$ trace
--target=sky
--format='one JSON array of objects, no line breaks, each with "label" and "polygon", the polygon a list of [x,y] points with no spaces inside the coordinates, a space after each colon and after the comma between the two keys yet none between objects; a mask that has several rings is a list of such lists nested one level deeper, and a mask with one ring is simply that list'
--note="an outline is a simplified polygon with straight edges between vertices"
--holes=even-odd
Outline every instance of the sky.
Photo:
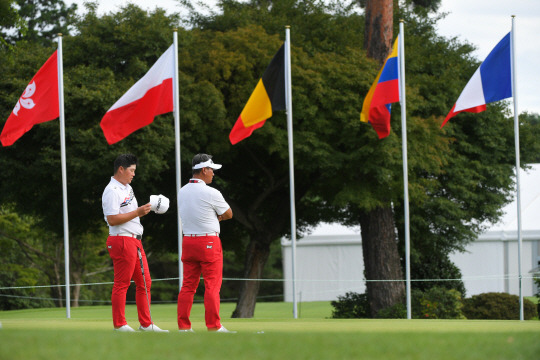
[{"label": "sky", "polygon": [[[443,20],[438,21],[438,34],[447,37],[456,37],[461,41],[466,41],[477,48],[473,55],[482,62],[493,48],[512,28],[512,15],[515,15],[516,61],[517,99],[518,113],[526,112],[540,113],[540,0],[442,0],[440,10],[449,14]],[[179,8],[176,0],[98,0],[99,4],[98,11],[101,14],[116,10],[130,2],[136,4],[144,9],[151,10],[158,6],[170,12],[178,12]],[[66,4],[78,3],[81,12],[84,8],[83,4],[85,0],[65,0]],[[205,4],[214,4],[217,0],[205,0]]]}]

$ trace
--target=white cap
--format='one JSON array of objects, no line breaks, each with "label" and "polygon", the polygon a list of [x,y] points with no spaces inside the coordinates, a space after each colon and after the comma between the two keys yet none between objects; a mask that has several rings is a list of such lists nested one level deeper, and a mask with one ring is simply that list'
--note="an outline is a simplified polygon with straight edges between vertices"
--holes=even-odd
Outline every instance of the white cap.
[{"label": "white cap", "polygon": [[195,165],[193,168],[194,169],[201,169],[207,167],[209,167],[213,169],[219,169],[223,166],[220,164],[215,164],[211,159],[208,160]]},{"label": "white cap", "polygon": [[158,214],[162,214],[166,212],[169,208],[170,202],[168,198],[160,194],[161,195],[151,195],[150,198],[151,210]]}]

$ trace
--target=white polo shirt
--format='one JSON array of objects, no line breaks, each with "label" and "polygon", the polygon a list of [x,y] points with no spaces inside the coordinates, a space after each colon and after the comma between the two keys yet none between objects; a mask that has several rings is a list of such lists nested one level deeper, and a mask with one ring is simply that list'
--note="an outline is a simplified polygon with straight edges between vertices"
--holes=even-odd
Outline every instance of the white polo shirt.
[{"label": "white polo shirt", "polygon": [[140,222],[140,218],[136,217],[128,222],[114,226],[109,225],[107,221],[107,216],[128,213],[137,209],[139,207],[133,190],[129,184],[124,185],[112,177],[111,176],[111,181],[106,187],[102,196],[102,206],[105,220],[109,226],[109,234],[113,235],[121,233],[131,233],[137,235],[143,235],[143,227]]},{"label": "white polo shirt", "polygon": [[212,187],[207,186],[205,182],[199,179],[191,179],[190,182],[182,187],[179,192],[179,212],[182,223],[182,229],[184,234],[203,234],[207,233],[220,232],[220,225],[217,216],[226,212],[230,207],[218,190]]}]

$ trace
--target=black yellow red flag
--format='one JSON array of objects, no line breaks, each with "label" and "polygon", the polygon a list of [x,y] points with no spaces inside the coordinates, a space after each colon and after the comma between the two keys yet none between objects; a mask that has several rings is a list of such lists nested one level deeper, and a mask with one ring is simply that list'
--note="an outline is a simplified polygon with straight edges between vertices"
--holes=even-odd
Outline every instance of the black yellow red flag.
[{"label": "black yellow red flag", "polygon": [[284,45],[282,45],[272,60],[259,81],[229,135],[230,140],[233,145],[250,136],[254,130],[263,126],[266,120],[272,116],[273,111],[286,110],[285,91],[285,76]]}]

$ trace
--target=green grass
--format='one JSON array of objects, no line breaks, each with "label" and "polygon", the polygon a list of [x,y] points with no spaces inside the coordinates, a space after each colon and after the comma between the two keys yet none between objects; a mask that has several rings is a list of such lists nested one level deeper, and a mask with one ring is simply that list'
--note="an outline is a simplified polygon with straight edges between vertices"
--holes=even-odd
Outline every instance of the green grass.
[{"label": "green grass", "polygon": [[[207,333],[204,324],[204,310],[202,304],[195,304],[192,313],[194,334],[176,332],[176,304],[152,306],[152,315],[156,325],[172,331],[168,334],[138,333],[116,333],[112,331],[111,306],[72,308],[71,319],[66,319],[65,309],[41,309],[0,312],[0,320],[3,327],[0,331],[0,359],[71,359],[78,360],[137,359],[316,359],[538,359],[540,352],[540,321],[411,320],[335,319],[330,319],[331,307],[328,302],[299,303],[299,319],[292,319],[292,305],[288,303],[258,303],[253,319],[230,319],[234,304],[222,304],[221,314],[224,325],[230,329],[237,330],[238,334],[223,334]],[[126,312],[128,321],[133,328],[138,327],[135,305],[128,305]]]}]

